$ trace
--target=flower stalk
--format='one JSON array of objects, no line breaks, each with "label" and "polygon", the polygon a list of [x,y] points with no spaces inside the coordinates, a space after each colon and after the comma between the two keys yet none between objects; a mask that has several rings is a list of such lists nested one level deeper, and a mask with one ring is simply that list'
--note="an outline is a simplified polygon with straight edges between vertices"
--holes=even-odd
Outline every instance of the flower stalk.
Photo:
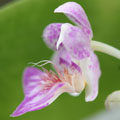
[{"label": "flower stalk", "polygon": [[120,50],[117,49],[107,44],[101,42],[95,41],[92,40],[91,43],[91,48],[95,51],[97,51],[105,53],[116,58],[120,59]]}]

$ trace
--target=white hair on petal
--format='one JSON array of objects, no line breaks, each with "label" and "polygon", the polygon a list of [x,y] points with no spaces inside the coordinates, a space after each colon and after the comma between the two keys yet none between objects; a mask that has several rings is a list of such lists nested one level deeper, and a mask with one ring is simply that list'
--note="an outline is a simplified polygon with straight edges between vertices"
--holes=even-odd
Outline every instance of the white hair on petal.
[{"label": "white hair on petal", "polygon": [[[53,64],[54,65],[52,61],[48,60],[43,60],[35,63],[34,62],[30,62],[27,64],[33,64],[33,68],[35,66],[41,67],[48,64]],[[41,65],[41,63],[42,63],[42,64]],[[39,64],[40,64],[40,65],[39,66]]]}]

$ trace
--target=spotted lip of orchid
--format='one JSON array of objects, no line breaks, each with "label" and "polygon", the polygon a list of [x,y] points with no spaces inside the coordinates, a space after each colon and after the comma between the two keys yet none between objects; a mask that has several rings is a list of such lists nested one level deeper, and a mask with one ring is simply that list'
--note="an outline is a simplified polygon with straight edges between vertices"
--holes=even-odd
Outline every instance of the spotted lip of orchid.
[{"label": "spotted lip of orchid", "polygon": [[44,31],[43,36],[45,42],[48,46],[50,48],[54,50],[55,52],[52,58],[52,62],[49,63],[52,63],[55,67],[55,69],[58,75],[57,76],[54,72],[48,71],[46,70],[42,71],[36,68],[30,67],[25,70],[23,77],[23,84],[24,92],[25,96],[23,101],[14,112],[11,116],[16,117],[14,116],[19,116],[27,112],[28,112],[41,109],[47,106],[53,102],[59,95],[65,92],[67,92],[73,95],[79,95],[85,88],[85,99],[88,103],[88,101],[92,101],[97,97],[98,93],[98,88],[99,80],[101,73],[98,59],[94,52],[94,50],[95,50],[106,53],[120,59],[120,51],[115,48],[112,47],[103,43],[95,41],[92,40],[93,35],[91,27],[89,21],[85,12],[83,8],[78,4],[74,2],[68,2],[58,7],[54,12],[57,13],[63,13],[72,21],[77,25],[75,27],[74,25],[67,23],[54,23],[47,26]]}]

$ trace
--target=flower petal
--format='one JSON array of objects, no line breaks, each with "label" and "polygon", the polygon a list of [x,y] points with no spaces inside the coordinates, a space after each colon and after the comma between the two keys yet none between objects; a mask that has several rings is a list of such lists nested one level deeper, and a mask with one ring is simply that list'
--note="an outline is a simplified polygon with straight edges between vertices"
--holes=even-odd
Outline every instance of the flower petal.
[{"label": "flower petal", "polygon": [[65,92],[64,88],[63,90],[64,83],[61,82],[58,77],[53,74],[53,75],[50,73],[47,74],[43,72],[38,69],[30,67],[26,69],[24,73],[24,89],[25,97],[23,101],[14,112],[11,116],[13,117],[22,115],[23,114],[27,112],[28,112],[41,109],[47,106],[53,102],[61,93]]},{"label": "flower petal", "polygon": [[90,53],[90,40],[88,36],[83,32],[85,31],[81,31],[83,30],[79,28],[67,23],[66,23],[62,25],[61,30],[60,36],[56,46],[58,49],[59,45],[61,45],[62,44],[72,57],[72,58],[77,59],[82,59],[86,57],[89,57]]},{"label": "flower petal", "polygon": [[86,87],[85,91],[86,97],[86,101],[93,101],[96,97],[98,93],[98,88],[99,80],[101,73],[100,67],[99,66],[99,62],[97,57],[91,50],[90,57],[79,61],[80,65],[80,66],[84,75],[85,75],[86,83]]},{"label": "flower petal", "polygon": [[59,70],[63,71],[65,67],[69,69],[70,71],[73,70],[71,71],[76,70],[78,70],[76,71],[81,72],[81,70],[79,66],[73,62],[71,57],[69,53],[64,49],[66,48],[61,48],[59,51],[55,52],[52,58],[53,64],[54,62],[57,66]]},{"label": "flower petal", "polygon": [[76,24],[80,26],[81,28],[82,26],[82,28],[86,33],[87,34],[88,34],[91,39],[93,36],[93,35],[89,21],[87,16],[83,8],[78,4],[74,2],[66,2],[68,3],[64,3],[64,4],[60,6],[56,9],[55,10],[54,12],[57,13],[63,13],[71,20]]},{"label": "flower petal", "polygon": [[63,73],[64,78],[63,80],[67,81],[65,80],[69,81],[69,82],[73,88],[74,90],[71,92],[69,92],[70,95],[77,96],[82,92],[85,87],[85,80],[83,75],[82,77],[82,72],[80,68],[76,63],[72,61],[67,61],[69,60],[65,58],[64,54],[65,52],[63,54],[59,54],[59,52],[56,52],[56,53],[53,58],[53,61],[55,61],[56,66],[60,68],[59,69],[61,73],[62,75]]},{"label": "flower petal", "polygon": [[49,24],[45,29],[43,33],[43,38],[48,47],[54,50],[56,50],[56,44],[59,37],[60,31],[61,31],[61,27],[62,23],[52,23],[54,24]]},{"label": "flower petal", "polygon": [[80,93],[69,93],[69,95],[76,97],[80,95]]},{"label": "flower petal", "polygon": [[67,67],[70,63],[71,65],[71,57],[69,53],[68,53],[64,47],[63,47],[58,50],[60,51],[55,52],[51,59],[52,59],[53,63],[55,63],[59,69],[59,70],[63,69],[61,65],[59,64],[61,63],[60,58],[64,59],[67,61],[63,64],[66,64]]}]

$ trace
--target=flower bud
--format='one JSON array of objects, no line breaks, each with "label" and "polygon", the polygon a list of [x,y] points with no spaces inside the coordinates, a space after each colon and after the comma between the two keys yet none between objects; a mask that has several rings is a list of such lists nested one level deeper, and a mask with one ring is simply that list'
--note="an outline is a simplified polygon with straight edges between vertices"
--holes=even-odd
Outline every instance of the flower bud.
[{"label": "flower bud", "polygon": [[105,102],[105,107],[110,110],[113,109],[120,108],[120,90],[118,91],[116,91],[110,94],[107,98]]}]

